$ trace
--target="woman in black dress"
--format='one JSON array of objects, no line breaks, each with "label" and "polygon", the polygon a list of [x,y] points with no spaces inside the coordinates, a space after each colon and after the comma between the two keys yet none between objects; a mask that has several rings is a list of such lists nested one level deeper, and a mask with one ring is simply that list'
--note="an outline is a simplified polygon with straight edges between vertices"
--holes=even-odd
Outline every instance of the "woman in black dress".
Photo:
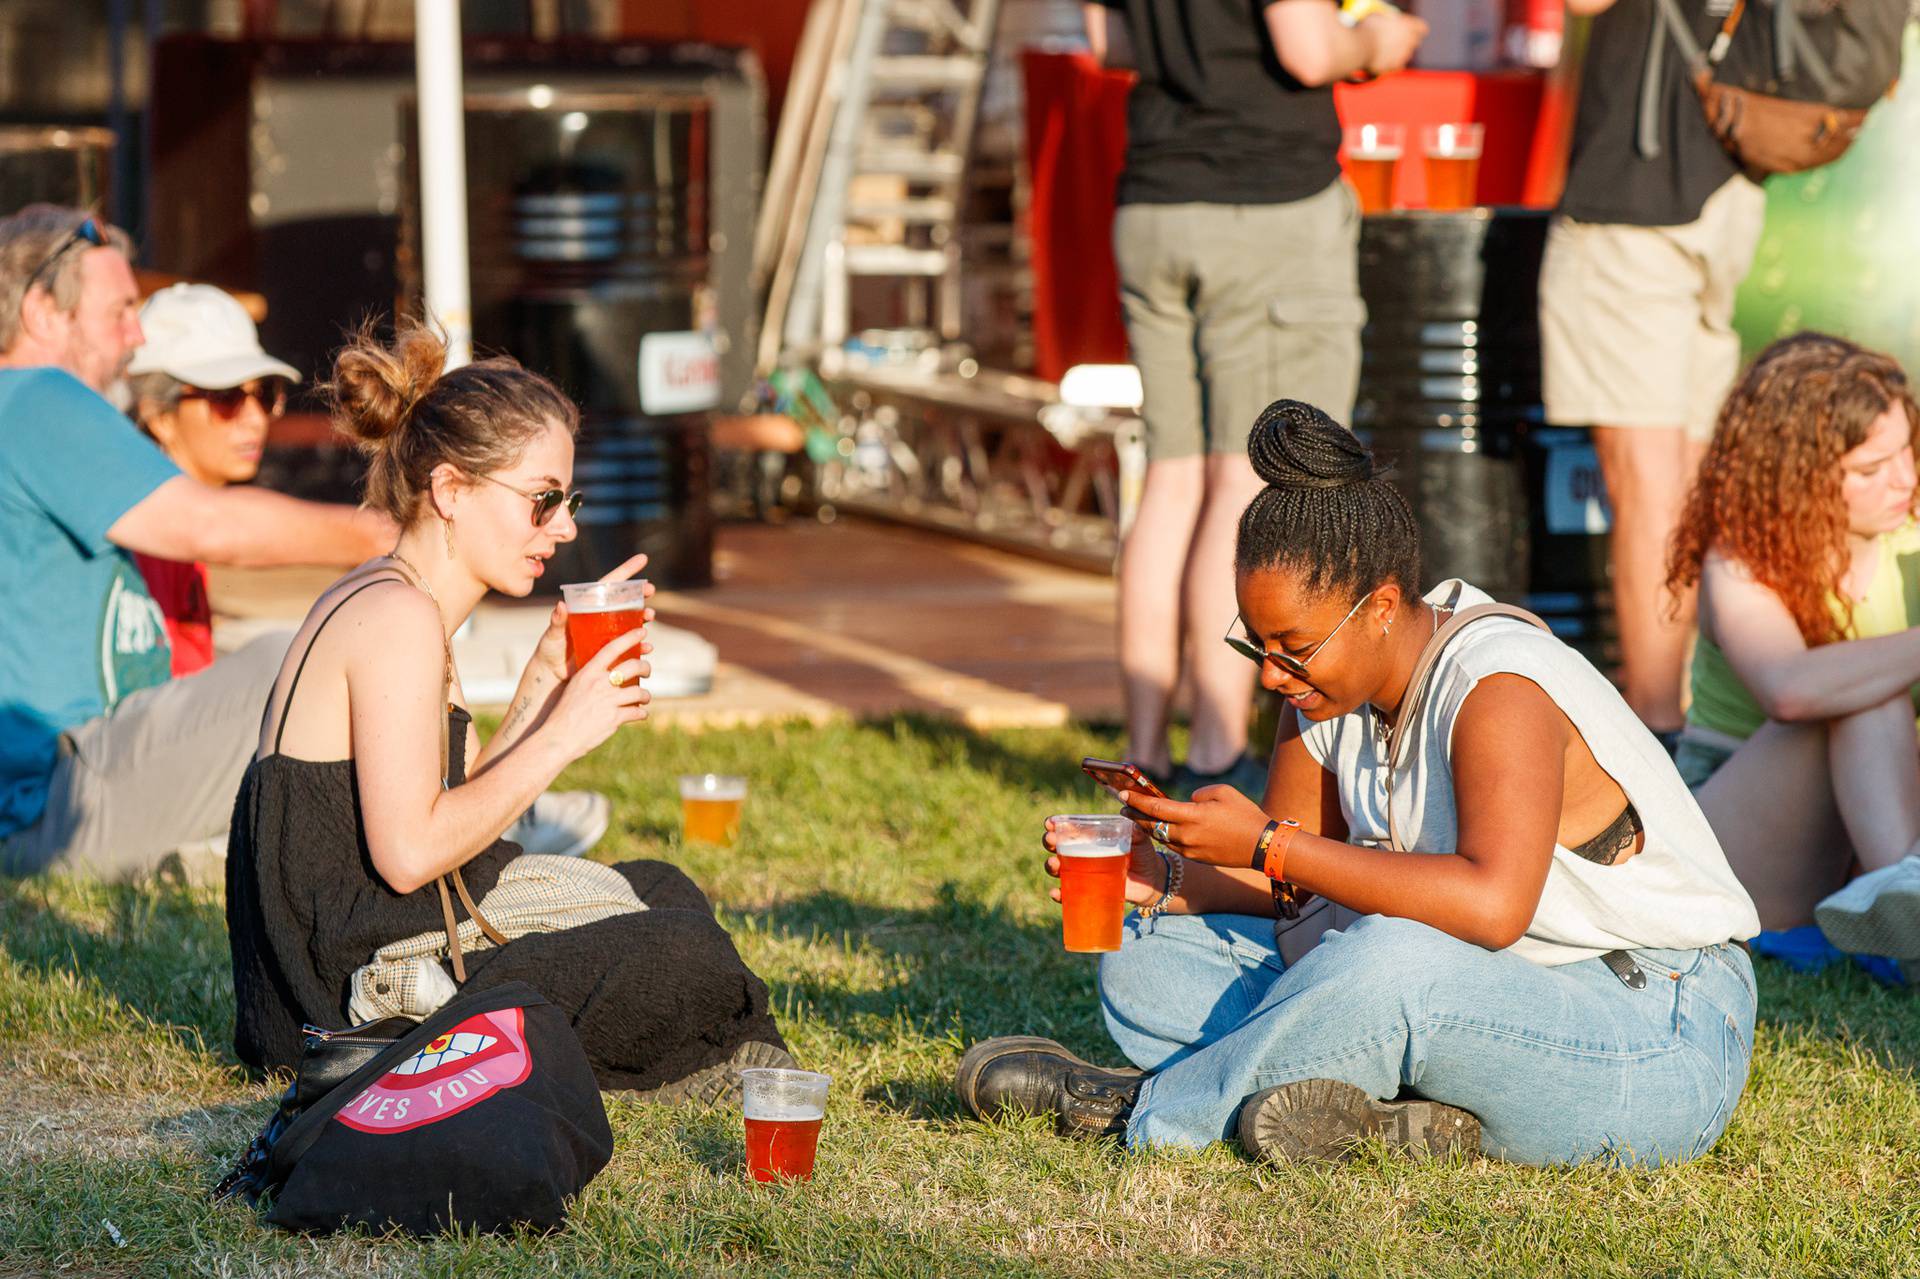
[{"label": "woman in black dress", "polygon": [[[408,328],[388,348],[363,335],[339,355],[332,387],[338,425],[368,457],[367,501],[403,527],[394,551],[351,572],[320,597],[295,640],[268,702],[258,753],[239,788],[230,841],[227,899],[236,989],[236,1051],[255,1068],[290,1068],[299,1061],[302,1024],[346,1026],[352,975],[384,945],[443,928],[441,877],[456,870],[474,901],[482,901],[520,849],[499,836],[568,765],[647,713],[643,631],[624,634],[568,675],[564,606],[557,606],[497,733],[482,747],[470,722],[448,639],[489,591],[526,597],[558,544],[573,539],[579,494],[569,492],[578,411],[552,384],[505,358],[489,359],[444,372],[445,344],[426,329]],[[522,979],[568,1012],[603,1087],[639,1090],[664,1100],[721,1097],[747,1065],[791,1065],[759,979],[744,965],[701,891],[672,865],[637,860],[616,866],[646,909],[466,954],[466,991]],[[645,564],[638,555],[609,576],[629,577]]]}]

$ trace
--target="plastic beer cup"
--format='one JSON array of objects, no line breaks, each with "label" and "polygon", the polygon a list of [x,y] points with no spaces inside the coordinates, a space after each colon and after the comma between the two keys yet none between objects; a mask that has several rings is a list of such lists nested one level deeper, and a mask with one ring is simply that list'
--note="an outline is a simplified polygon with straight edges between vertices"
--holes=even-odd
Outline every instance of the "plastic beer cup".
[{"label": "plastic beer cup", "polygon": [[741,1071],[743,1099],[746,1164],[749,1175],[756,1181],[811,1180],[830,1079],[828,1075],[803,1070],[752,1068]]},{"label": "plastic beer cup", "polygon": [[1353,186],[1363,214],[1375,214],[1389,211],[1393,206],[1392,193],[1395,169],[1404,149],[1404,126],[1396,124],[1356,124],[1344,127],[1343,134],[1347,176]]},{"label": "plastic beer cup", "polygon": [[[567,630],[569,668],[576,671],[611,640],[644,626],[645,586],[644,578],[619,582],[600,582],[562,585],[562,591],[568,613]],[[635,651],[628,656],[640,656]]]},{"label": "plastic beer cup", "polygon": [[1477,174],[1484,143],[1484,125],[1477,123],[1428,125],[1422,128],[1422,139],[1429,208],[1436,210],[1460,210],[1474,207],[1476,200]]},{"label": "plastic beer cup", "polygon": [[747,786],[745,777],[710,774],[680,776],[679,783],[682,801],[684,841],[731,845],[737,839]]},{"label": "plastic beer cup", "polygon": [[1062,897],[1063,944],[1068,952],[1093,953],[1118,950],[1121,945],[1123,920],[1126,908],[1125,889],[1135,823],[1126,817],[1101,815],[1065,815],[1052,818]]}]

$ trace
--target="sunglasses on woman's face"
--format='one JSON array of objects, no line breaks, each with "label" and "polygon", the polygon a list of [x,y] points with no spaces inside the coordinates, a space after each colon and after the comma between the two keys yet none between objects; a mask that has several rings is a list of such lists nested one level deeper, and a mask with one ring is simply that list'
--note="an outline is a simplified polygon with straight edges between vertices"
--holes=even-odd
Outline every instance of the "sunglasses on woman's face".
[{"label": "sunglasses on woman's face", "polygon": [[88,217],[41,262],[28,277],[22,295],[28,294],[47,272],[76,245],[84,244],[94,247],[107,247],[108,241],[105,232],[93,217]]},{"label": "sunglasses on woman's face", "polygon": [[248,399],[255,400],[269,418],[277,418],[285,412],[290,394],[285,379],[269,378],[235,387],[209,390],[191,387],[182,390],[181,400],[195,399],[205,401],[216,415],[229,418],[238,414]]},{"label": "sunglasses on woman's face", "polygon": [[1308,674],[1308,665],[1331,641],[1359,610],[1373,592],[1370,592],[1355,603],[1339,624],[1301,658],[1284,652],[1265,650],[1251,638],[1243,619],[1236,617],[1224,639],[1228,646],[1256,663],[1264,664],[1271,663],[1295,680],[1306,681]]},{"label": "sunglasses on woman's face", "polygon": [[523,490],[487,475],[480,475],[479,478],[519,495],[532,503],[532,522],[535,527],[544,527],[564,504],[570,518],[577,514],[584,502],[584,496],[578,489],[570,493],[558,488],[545,489],[531,492]]}]

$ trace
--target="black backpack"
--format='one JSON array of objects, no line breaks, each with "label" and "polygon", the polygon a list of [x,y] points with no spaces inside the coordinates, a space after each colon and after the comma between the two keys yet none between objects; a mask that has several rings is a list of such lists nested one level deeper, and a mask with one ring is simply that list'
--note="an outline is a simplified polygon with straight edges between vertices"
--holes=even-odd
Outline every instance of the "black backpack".
[{"label": "black backpack", "polygon": [[1642,91],[1640,151],[1647,158],[1659,154],[1656,132],[1651,125],[1660,95],[1661,65],[1668,37],[1680,49],[1712,132],[1752,178],[1801,171],[1837,160],[1853,142],[1873,105],[1890,93],[1899,75],[1911,0],[1735,0],[1709,47],[1702,49],[1678,0],[1656,0],[1657,13]]},{"label": "black backpack", "polygon": [[352,1225],[430,1235],[455,1228],[491,1232],[523,1227],[551,1230],[563,1223],[569,1202],[612,1156],[612,1134],[589,1062],[564,1014],[523,982],[458,997],[419,1024],[397,1018],[340,1032],[312,1031],[298,1075],[275,1115],[213,1194],[269,1202],[265,1220],[292,1230],[320,1233]]}]

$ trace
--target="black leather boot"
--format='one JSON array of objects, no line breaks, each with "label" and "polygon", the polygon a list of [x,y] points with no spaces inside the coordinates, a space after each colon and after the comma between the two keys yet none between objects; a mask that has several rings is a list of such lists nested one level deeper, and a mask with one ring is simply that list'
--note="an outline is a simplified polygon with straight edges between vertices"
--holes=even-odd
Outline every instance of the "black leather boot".
[{"label": "black leather boot", "polygon": [[1084,1138],[1122,1135],[1143,1078],[1138,1071],[1103,1069],[1079,1059],[1054,1040],[1014,1035],[982,1041],[965,1052],[957,1072],[955,1086],[960,1101],[972,1116],[985,1120],[1006,1113],[1051,1115],[1061,1135]]}]

